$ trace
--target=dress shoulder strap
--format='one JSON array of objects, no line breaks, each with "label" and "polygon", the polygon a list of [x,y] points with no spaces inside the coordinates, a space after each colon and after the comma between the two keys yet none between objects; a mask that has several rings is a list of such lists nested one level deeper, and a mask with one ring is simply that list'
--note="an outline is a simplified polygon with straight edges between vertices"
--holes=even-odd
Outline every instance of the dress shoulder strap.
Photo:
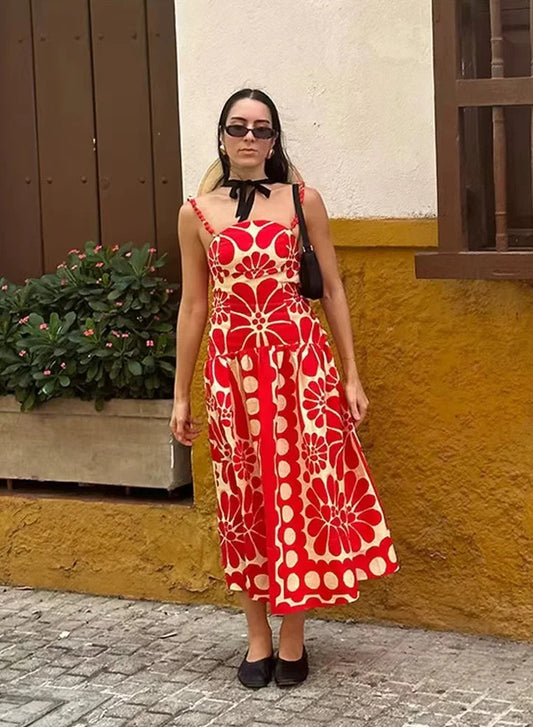
[{"label": "dress shoulder strap", "polygon": [[[304,194],[305,182],[302,180],[299,184],[299,195],[300,203],[303,204],[304,198]],[[298,214],[295,210],[295,214],[291,223],[290,227],[291,231],[298,223]]]},{"label": "dress shoulder strap", "polygon": [[205,228],[210,234],[215,235],[215,231],[205,217],[203,213],[199,207],[195,198],[189,197],[187,201],[190,203],[199,219],[200,219],[202,223]]}]

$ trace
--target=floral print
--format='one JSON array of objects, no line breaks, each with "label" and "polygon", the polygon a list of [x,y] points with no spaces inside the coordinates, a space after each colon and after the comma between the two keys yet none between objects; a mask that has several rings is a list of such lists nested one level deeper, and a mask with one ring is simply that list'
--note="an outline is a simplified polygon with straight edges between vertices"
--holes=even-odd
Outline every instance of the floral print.
[{"label": "floral print", "polygon": [[213,294],[204,377],[211,454],[217,494],[217,512],[222,564],[226,583],[231,590],[247,590],[251,598],[269,602],[272,613],[286,613],[302,609],[349,603],[359,598],[358,581],[394,573],[398,567],[395,551],[368,465],[361,448],[326,333],[309,302],[298,291],[298,241],[293,232],[297,217],[289,227],[269,220],[242,220],[216,235],[199,212],[204,225],[215,235],[207,253]]},{"label": "floral print", "polygon": [[237,264],[234,272],[231,276],[235,278],[242,277],[252,279],[274,273],[276,270],[275,261],[270,258],[267,254],[255,251],[250,255],[243,258],[242,262]]}]

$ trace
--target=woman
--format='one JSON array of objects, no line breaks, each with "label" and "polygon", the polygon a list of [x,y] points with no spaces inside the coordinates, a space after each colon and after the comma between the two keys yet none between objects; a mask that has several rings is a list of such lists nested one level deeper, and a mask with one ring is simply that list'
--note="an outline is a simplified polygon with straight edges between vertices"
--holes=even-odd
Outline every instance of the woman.
[{"label": "woman", "polygon": [[[358,598],[358,580],[386,575],[398,569],[392,541],[356,432],[369,407],[356,367],[349,310],[328,228],[328,217],[319,192],[300,183],[299,192],[309,236],[320,265],[324,289],[322,304],[342,362],[345,381],[341,382],[325,332],[307,299],[298,293],[299,247],[291,181],[295,174],[282,148],[279,114],[271,99],[260,90],[244,89],[231,96],[222,109],[218,129],[220,177],[208,192],[188,201],[180,208],[178,226],[182,263],[183,290],[177,327],[177,367],[171,428],[178,441],[190,446],[201,430],[190,411],[190,386],[208,314],[208,285],[214,286],[207,359],[204,370],[209,441],[217,492],[219,532],[226,583],[230,590],[237,591],[247,620],[249,647],[237,673],[241,682],[250,687],[265,686],[274,675],[279,686],[298,684],[308,676],[308,663],[304,640],[305,611],[309,608],[350,603]],[[272,613],[283,615],[277,660],[273,656],[272,634],[267,617],[267,603]]]}]

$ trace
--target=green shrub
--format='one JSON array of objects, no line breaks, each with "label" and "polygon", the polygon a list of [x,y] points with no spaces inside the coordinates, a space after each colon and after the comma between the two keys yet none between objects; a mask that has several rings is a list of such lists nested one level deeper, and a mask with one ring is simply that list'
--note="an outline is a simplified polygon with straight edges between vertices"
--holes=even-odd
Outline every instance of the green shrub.
[{"label": "green shrub", "polygon": [[131,244],[109,248],[88,242],[83,251],[72,250],[56,271],[18,286],[0,277],[0,395],[14,394],[24,410],[30,410],[40,403],[59,396],[94,400],[97,408],[101,408],[105,400],[116,398],[172,398],[175,367],[175,326],[177,315],[176,288],[155,273],[165,262],[164,255],[157,260],[153,247],[134,248]]}]

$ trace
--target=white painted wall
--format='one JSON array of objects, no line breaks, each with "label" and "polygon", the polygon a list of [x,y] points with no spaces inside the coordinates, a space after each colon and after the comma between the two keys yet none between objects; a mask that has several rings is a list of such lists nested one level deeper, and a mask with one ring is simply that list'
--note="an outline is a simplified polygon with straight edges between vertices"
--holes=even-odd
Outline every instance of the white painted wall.
[{"label": "white painted wall", "polygon": [[176,0],[184,187],[185,195],[194,194],[202,174],[216,156],[216,127],[220,110],[226,98],[241,87],[258,87],[270,94],[280,111],[288,154],[308,183],[321,191],[331,217],[355,218],[433,216],[436,212],[435,155],[430,1],[421,0]]}]

